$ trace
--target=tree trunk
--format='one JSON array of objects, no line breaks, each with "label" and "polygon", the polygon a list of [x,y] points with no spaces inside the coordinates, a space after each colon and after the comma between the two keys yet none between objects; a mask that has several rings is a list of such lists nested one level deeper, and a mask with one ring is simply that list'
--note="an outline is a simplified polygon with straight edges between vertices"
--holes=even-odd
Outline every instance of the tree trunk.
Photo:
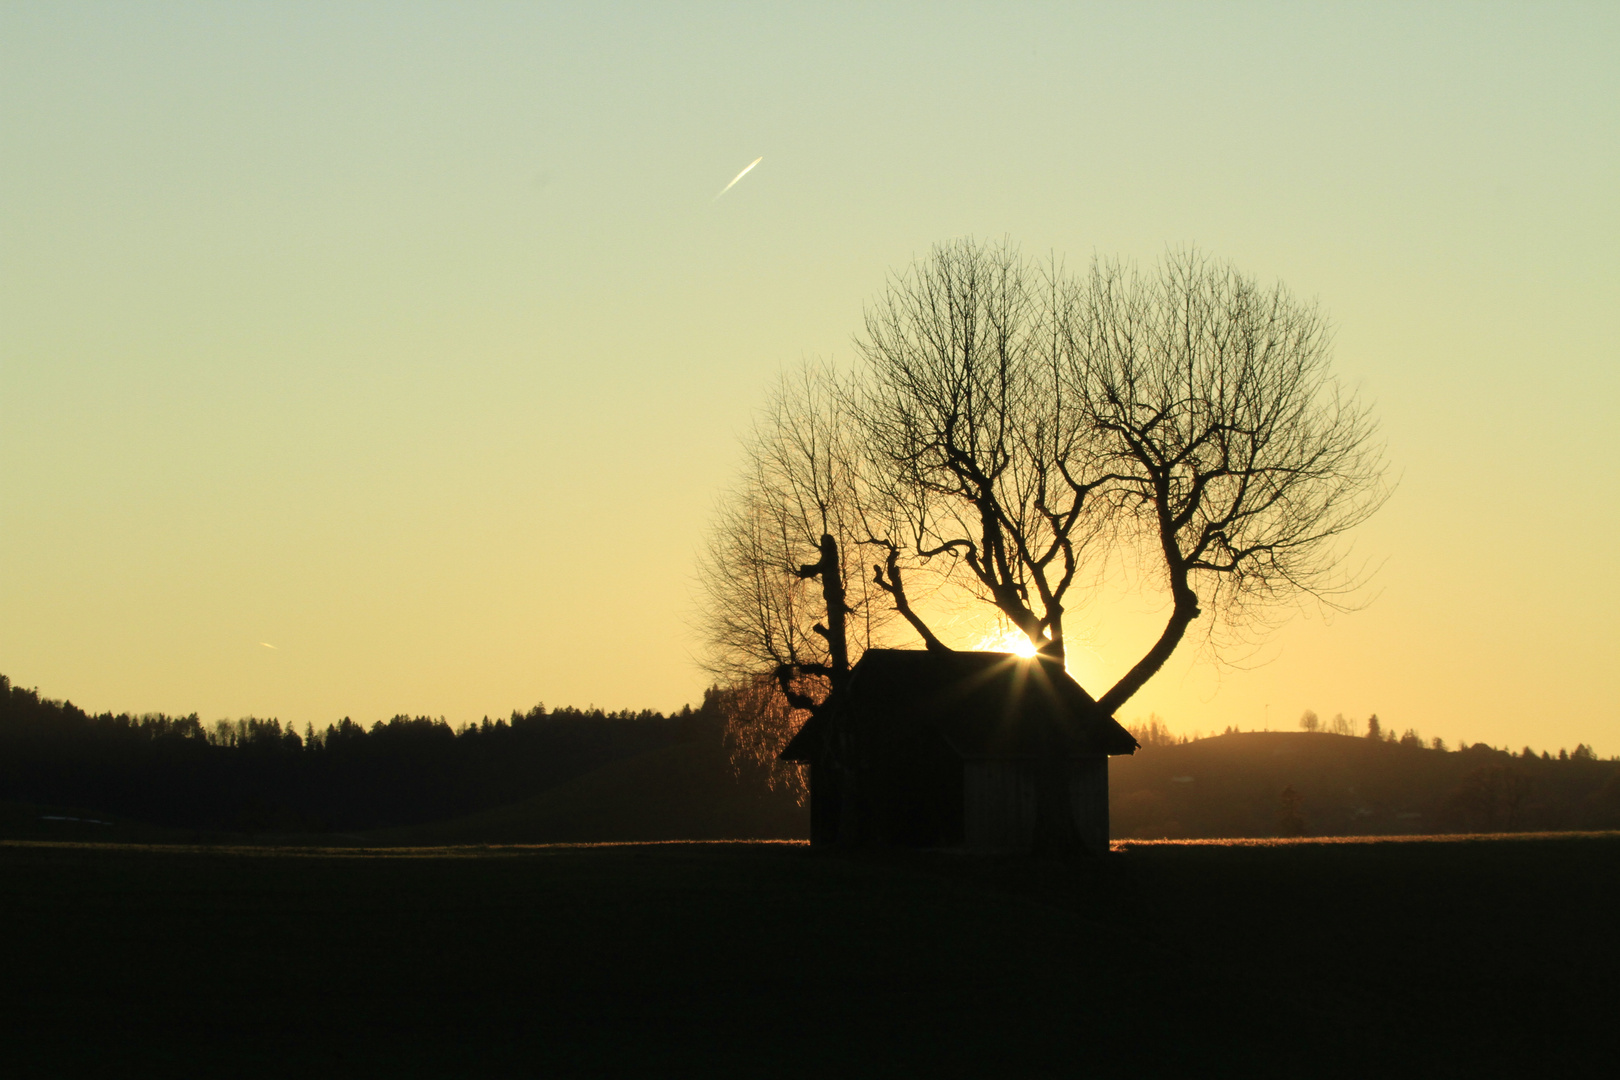
[{"label": "tree trunk", "polygon": [[[869,765],[869,753],[863,733],[834,716],[828,732],[829,753],[823,775],[836,784],[836,842],[841,846],[862,846],[871,839],[871,808],[865,774]],[[800,567],[800,577],[819,577],[826,610],[825,624],[814,627],[828,643],[831,696],[840,695],[848,683],[850,668],[847,635],[847,603],[837,541],[831,534],[824,533],[820,541],[818,562]]]},{"label": "tree trunk", "polygon": [[848,650],[846,617],[848,613],[845,586],[842,579],[837,542],[833,536],[824,533],[820,541],[820,560],[816,566],[822,585],[823,596],[827,614],[826,637],[829,648],[833,687],[836,692],[846,682],[850,667]]}]

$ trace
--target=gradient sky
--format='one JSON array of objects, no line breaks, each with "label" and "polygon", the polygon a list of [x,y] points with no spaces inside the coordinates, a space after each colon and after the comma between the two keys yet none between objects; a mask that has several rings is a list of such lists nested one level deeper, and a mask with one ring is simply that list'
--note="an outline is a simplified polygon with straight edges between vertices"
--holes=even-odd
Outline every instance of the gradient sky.
[{"label": "gradient sky", "polygon": [[[1365,611],[1294,618],[1246,670],[1214,667],[1188,647],[1121,715],[1161,714],[1176,730],[1291,726],[1305,707],[1446,738],[1620,753],[1620,574],[1607,546],[1620,532],[1620,62],[1620,6],[1602,5],[579,5],[9,5],[0,8],[0,673],[88,708],[369,722],[401,711],[465,721],[536,703],[671,708],[700,695],[692,573],[707,521],[739,458],[737,439],[777,370],[808,355],[848,358],[863,306],[891,271],[949,237],[1003,237],[1082,265],[1094,252],[1141,259],[1190,243],[1322,303],[1336,322],[1336,369],[1377,403],[1400,488],[1357,543],[1381,568]],[[1075,673],[1095,689],[1121,672],[1150,641],[1149,600],[1121,593],[1077,614]],[[721,200],[714,193],[759,155],[765,160]]]}]

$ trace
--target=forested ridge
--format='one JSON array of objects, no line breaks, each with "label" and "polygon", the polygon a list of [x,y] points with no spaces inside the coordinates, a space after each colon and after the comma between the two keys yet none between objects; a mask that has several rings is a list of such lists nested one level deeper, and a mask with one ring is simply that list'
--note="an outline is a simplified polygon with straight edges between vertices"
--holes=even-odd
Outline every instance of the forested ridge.
[{"label": "forested ridge", "polygon": [[620,759],[696,737],[712,724],[706,712],[688,707],[675,713],[535,708],[453,729],[443,718],[399,715],[368,728],[346,717],[320,731],[308,726],[302,734],[274,719],[249,718],[205,724],[195,715],[89,713],[67,701],[51,700],[0,675],[0,801],[119,816],[171,827],[240,831],[315,832],[370,829],[440,820],[520,799]]}]

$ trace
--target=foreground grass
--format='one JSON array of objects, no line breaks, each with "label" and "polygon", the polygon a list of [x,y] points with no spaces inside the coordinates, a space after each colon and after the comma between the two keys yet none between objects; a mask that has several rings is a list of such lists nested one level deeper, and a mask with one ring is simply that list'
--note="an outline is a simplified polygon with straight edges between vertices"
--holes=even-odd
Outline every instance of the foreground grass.
[{"label": "foreground grass", "polygon": [[1506,840],[1446,839],[1423,843],[1133,844],[1106,860],[1077,867],[939,853],[845,858],[786,843],[348,849],[0,843],[0,947],[5,957],[3,1027],[7,1075],[127,1074],[140,1066],[182,1074],[385,1076],[868,1075],[1365,1074],[1441,1075],[1551,1068],[1607,1048],[1620,955],[1613,905],[1620,879],[1620,837],[1611,834]]}]

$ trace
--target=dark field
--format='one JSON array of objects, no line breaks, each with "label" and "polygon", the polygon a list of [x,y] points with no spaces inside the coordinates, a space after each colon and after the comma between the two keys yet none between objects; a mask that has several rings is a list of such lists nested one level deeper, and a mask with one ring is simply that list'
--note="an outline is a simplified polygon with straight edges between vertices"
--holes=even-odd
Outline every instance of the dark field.
[{"label": "dark field", "polygon": [[1607,1070],[1620,971],[1620,834],[1503,839],[1256,846],[1141,845],[1081,867],[930,853],[849,858],[790,844],[681,844],[597,847],[326,850],[135,847],[12,843],[0,845],[4,1075],[129,1074],[158,1068],[177,1075],[494,1076],[913,1076],[1250,1075],[1503,1075]]}]

